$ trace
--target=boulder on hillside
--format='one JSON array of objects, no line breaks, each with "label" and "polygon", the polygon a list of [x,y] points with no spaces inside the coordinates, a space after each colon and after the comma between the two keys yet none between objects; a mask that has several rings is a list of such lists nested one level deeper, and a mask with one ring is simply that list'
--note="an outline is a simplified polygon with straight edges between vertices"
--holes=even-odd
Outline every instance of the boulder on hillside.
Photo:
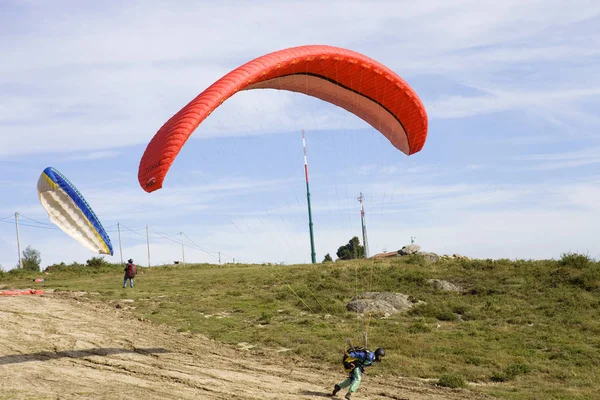
[{"label": "boulder on hillside", "polygon": [[417,304],[424,303],[421,301],[416,301],[409,296],[401,293],[385,292],[365,292],[351,299],[351,300],[346,307],[348,311],[362,314],[366,313],[381,314],[388,316],[399,312],[403,312],[408,310]]},{"label": "boulder on hillside", "polygon": [[415,254],[419,252],[421,248],[419,245],[413,244],[409,244],[411,245],[406,245],[401,248],[398,252],[399,255],[408,255]]},{"label": "boulder on hillside", "polygon": [[473,260],[469,257],[457,253],[450,255],[446,255],[442,256],[442,258],[447,259],[467,260]]},{"label": "boulder on hillside", "polygon": [[423,256],[425,260],[429,262],[434,263],[440,260],[440,256],[435,253],[431,252],[420,252],[420,250],[417,254]]},{"label": "boulder on hillside", "polygon": [[435,279],[429,279],[427,282],[431,284],[434,288],[445,291],[457,292],[461,292],[462,288],[459,286],[452,283],[448,281]]}]

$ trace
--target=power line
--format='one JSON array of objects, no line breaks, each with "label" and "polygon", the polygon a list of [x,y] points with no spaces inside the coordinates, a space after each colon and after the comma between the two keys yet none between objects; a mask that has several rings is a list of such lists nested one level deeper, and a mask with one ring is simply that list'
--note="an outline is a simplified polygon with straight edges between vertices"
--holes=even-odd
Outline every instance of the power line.
[{"label": "power line", "polygon": [[[155,238],[168,240],[172,242],[178,244],[182,244],[186,248],[197,250],[203,252],[216,259],[220,259],[219,258],[218,254],[226,255],[238,260],[239,261],[244,261],[251,262],[247,258],[234,257],[230,254],[224,252],[218,251],[212,250],[214,251],[209,251],[210,249],[203,248],[195,243],[185,232],[181,232],[177,234],[171,235],[170,236],[164,233],[159,232],[149,228],[149,230],[155,233],[164,235]],[[172,238],[172,237],[182,235],[186,237],[188,241],[192,244],[192,246],[184,244]]]},{"label": "power line", "polygon": [[141,233],[137,232],[134,230],[122,224],[120,226],[126,229],[127,230],[132,232],[143,237],[147,236]]},{"label": "power line", "polygon": [[[20,221],[19,226],[24,226],[37,228],[44,229],[56,230],[60,230],[59,228],[55,227],[47,226],[43,226],[27,224],[21,222]],[[11,224],[11,225],[14,224],[14,221],[12,221],[0,220],[0,222]],[[14,217],[15,216],[11,217],[14,218]]]},{"label": "power line", "polygon": [[[206,250],[202,248],[198,245],[184,232],[181,233],[190,241],[188,242],[192,243],[198,249],[214,257],[215,258],[219,258],[207,250],[211,250],[210,249]],[[212,251],[212,253],[217,253],[219,252]],[[225,254],[227,253],[223,253],[221,254]]]},{"label": "power line", "polygon": [[[180,233],[172,234],[174,235],[169,235],[165,233],[157,231],[153,229],[149,228],[149,230],[157,234],[161,235],[166,238],[170,238],[175,237],[180,235]],[[157,238],[159,238],[158,236]]]},{"label": "power line", "polygon": [[[159,239],[168,240],[182,246],[182,249],[186,247],[190,249],[200,251],[210,256],[215,259],[220,259],[220,255],[232,257],[232,255],[225,252],[204,248],[195,243],[188,235],[183,232],[179,232],[172,235],[149,228],[132,228],[120,223],[109,225],[109,227],[115,226],[118,229],[108,229],[107,232],[121,232],[121,228],[134,234],[148,239]],[[43,222],[19,213],[19,217],[32,222],[23,222],[21,219],[18,223],[19,227],[29,227],[38,229],[55,230],[62,230],[53,224]],[[0,218],[0,222],[13,225],[15,216],[11,215],[6,217]],[[185,243],[182,241],[178,241],[172,238],[183,235],[190,243]],[[253,261],[235,256],[234,260],[250,263]],[[138,231],[147,229],[156,235],[148,235]],[[232,222],[237,229],[245,235],[247,235],[242,231]],[[121,240],[119,236],[119,244],[121,247]]]},{"label": "power line", "polygon": [[[178,234],[170,236],[163,236],[157,237],[155,238],[161,239],[165,239],[170,241],[174,243],[180,244],[182,243],[171,238],[174,236],[176,236],[182,234],[186,235],[182,232],[178,233]],[[197,247],[187,246],[183,245],[186,247],[202,251],[211,256],[215,258],[217,258],[216,256],[203,249],[196,245],[195,246]],[[149,229],[155,233],[160,233],[151,229]]]},{"label": "power line", "polygon": [[55,227],[54,226],[54,225],[50,223],[44,222],[39,221],[32,218],[26,216],[21,213],[19,213],[19,216],[34,222],[38,224],[49,226]]}]

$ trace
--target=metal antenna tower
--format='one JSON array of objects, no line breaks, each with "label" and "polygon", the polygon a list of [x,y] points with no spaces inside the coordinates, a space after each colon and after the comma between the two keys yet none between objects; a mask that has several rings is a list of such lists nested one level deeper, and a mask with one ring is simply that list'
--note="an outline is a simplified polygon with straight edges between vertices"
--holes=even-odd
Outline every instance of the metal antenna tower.
[{"label": "metal antenna tower", "polygon": [[316,256],[314,242],[313,227],[311,207],[310,198],[309,184],[308,171],[307,159],[306,150],[306,142],[305,137],[304,130],[302,130],[302,138],[304,153],[304,160],[305,174],[307,194],[307,198],[309,219],[310,240],[311,246],[311,259],[313,264],[317,263],[316,262]]},{"label": "metal antenna tower", "polygon": [[365,214],[364,210],[363,201],[364,198],[362,192],[361,192],[359,197],[358,198],[359,203],[360,201],[361,217],[362,234],[363,238],[363,244],[365,251],[365,258],[369,258],[368,242],[367,237],[367,233],[365,221]]}]

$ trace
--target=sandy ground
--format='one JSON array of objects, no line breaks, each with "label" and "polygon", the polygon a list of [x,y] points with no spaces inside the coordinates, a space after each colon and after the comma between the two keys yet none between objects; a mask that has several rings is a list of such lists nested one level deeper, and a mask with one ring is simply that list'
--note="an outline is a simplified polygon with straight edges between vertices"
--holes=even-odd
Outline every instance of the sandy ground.
[{"label": "sandy ground", "polygon": [[[108,304],[83,301],[74,294],[47,294],[22,296],[0,296],[0,399],[304,399],[328,398],[333,384],[344,378],[343,371],[312,365],[297,365],[266,354],[259,360],[246,350],[226,346],[201,336],[178,332],[168,327],[157,325],[131,317],[127,312]],[[370,371],[365,377],[359,390],[352,399],[436,400],[441,399],[485,399],[467,390],[439,388],[428,382],[409,380],[400,377],[385,381]],[[343,399],[344,391],[336,396]]]}]

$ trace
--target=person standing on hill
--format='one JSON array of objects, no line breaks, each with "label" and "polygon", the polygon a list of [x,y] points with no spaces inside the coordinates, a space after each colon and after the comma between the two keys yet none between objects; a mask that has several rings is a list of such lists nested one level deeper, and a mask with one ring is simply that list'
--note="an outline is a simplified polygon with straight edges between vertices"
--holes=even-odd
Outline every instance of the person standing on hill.
[{"label": "person standing on hill", "polygon": [[127,284],[127,279],[129,279],[130,283],[130,287],[133,288],[134,286],[134,278],[137,272],[137,269],[135,264],[134,264],[132,259],[129,259],[128,262],[125,267],[124,272],[124,277],[123,288],[126,288]]},{"label": "person standing on hill", "polygon": [[365,367],[372,366],[374,362],[381,362],[381,358],[385,356],[385,352],[383,348],[377,348],[374,352],[363,348],[352,347],[344,352],[343,361],[345,371],[349,373],[348,377],[340,383],[335,385],[332,394],[333,397],[341,390],[347,387],[349,387],[348,391],[345,396],[345,399],[350,400],[353,392],[356,392],[360,385],[362,376],[364,372]]}]

